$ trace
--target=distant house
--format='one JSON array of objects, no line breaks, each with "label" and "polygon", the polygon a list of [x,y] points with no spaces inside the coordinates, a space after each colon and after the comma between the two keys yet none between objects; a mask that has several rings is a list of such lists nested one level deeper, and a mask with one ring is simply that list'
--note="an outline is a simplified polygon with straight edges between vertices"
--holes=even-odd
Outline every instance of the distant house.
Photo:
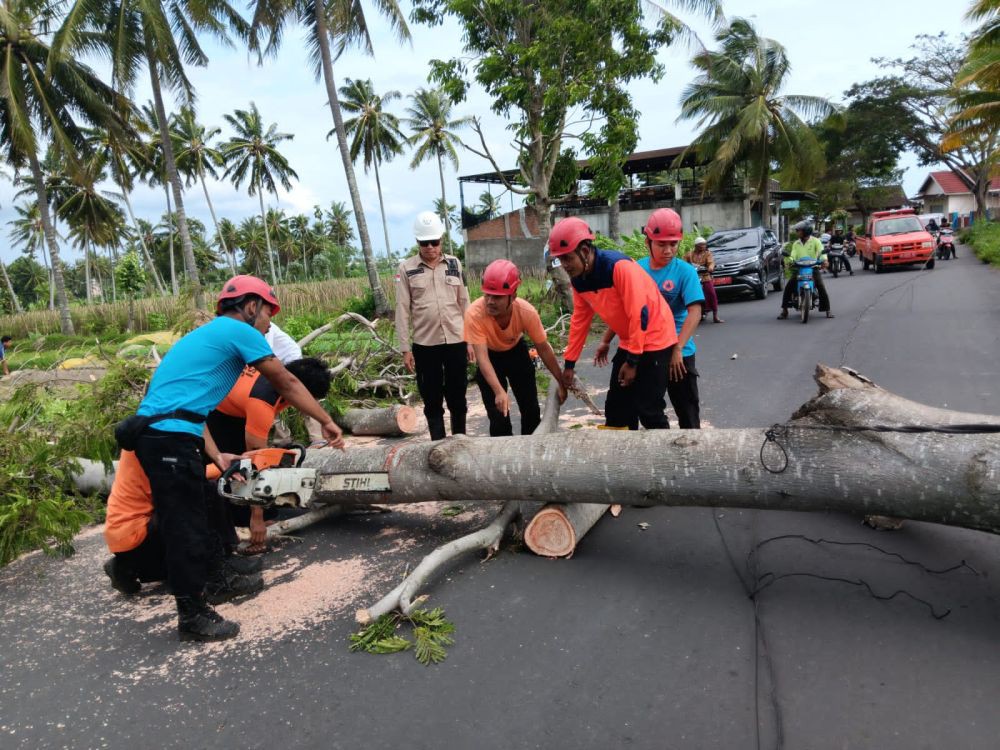
[{"label": "distant house", "polygon": [[[926,177],[916,197],[923,203],[922,213],[927,214],[941,213],[949,215],[954,223],[957,218],[962,225],[968,224],[971,216],[976,210],[975,198],[967,183],[968,177],[955,171],[933,171]],[[987,212],[995,218],[1000,210],[1000,178],[994,178],[990,184],[987,196]]]}]

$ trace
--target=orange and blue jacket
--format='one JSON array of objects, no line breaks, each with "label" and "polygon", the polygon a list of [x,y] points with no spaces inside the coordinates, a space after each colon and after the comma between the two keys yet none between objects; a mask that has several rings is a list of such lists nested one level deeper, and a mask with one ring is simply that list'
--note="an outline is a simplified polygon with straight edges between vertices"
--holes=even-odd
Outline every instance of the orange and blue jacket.
[{"label": "orange and blue jacket", "polygon": [[619,347],[627,352],[629,362],[634,364],[642,353],[669,348],[678,341],[672,313],[652,278],[634,261],[622,253],[594,249],[594,267],[588,274],[572,279],[574,310],[571,320],[568,345],[564,356],[566,368],[573,368],[583,350],[594,314],[600,316],[619,338]]}]

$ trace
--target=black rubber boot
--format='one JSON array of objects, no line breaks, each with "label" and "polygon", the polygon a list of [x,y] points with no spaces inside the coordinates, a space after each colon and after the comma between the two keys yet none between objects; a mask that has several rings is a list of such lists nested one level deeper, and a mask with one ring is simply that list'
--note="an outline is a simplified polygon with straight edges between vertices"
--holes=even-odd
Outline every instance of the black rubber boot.
[{"label": "black rubber boot", "polygon": [[260,556],[245,556],[232,554],[221,558],[221,564],[228,568],[233,572],[240,575],[250,575],[261,572],[263,568],[263,558]]},{"label": "black rubber boot", "polygon": [[465,434],[466,432],[466,413],[456,414],[452,413],[450,416],[451,431],[452,435]]},{"label": "black rubber boot", "polygon": [[141,584],[137,575],[129,569],[116,557],[112,556],[103,564],[103,570],[110,579],[112,587],[127,597],[135,596],[141,589]]},{"label": "black rubber boot", "polygon": [[446,435],[443,415],[439,417],[428,417],[427,420],[430,437],[432,441],[444,439]]},{"label": "black rubber boot", "polygon": [[233,638],[241,631],[238,623],[226,620],[207,604],[204,598],[199,596],[185,597],[175,597],[178,611],[178,633],[180,641],[218,641]]},{"label": "black rubber boot", "polygon": [[263,579],[259,572],[245,575],[236,572],[225,564],[219,563],[211,572],[205,588],[205,598],[209,604],[218,604],[226,602],[238,597],[251,595],[263,590]]}]

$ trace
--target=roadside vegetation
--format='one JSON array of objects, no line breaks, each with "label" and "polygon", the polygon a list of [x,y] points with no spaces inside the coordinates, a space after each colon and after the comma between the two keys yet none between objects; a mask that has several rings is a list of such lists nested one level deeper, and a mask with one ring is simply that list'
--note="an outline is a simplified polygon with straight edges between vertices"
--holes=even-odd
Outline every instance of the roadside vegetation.
[{"label": "roadside vegetation", "polygon": [[983,222],[974,225],[961,233],[961,241],[973,248],[976,256],[985,263],[1000,266],[1000,222]]}]

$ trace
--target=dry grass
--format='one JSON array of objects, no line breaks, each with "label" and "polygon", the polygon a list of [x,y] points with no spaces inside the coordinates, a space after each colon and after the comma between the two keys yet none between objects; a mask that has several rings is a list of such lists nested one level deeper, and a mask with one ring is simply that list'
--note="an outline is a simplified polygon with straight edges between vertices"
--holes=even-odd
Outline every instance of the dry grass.
[{"label": "dry grass", "polygon": [[[348,300],[362,296],[368,287],[367,277],[281,285],[276,289],[284,314],[328,313],[342,309]],[[136,333],[175,327],[191,317],[193,306],[190,294],[183,294],[178,297],[163,297],[147,298],[136,301]],[[128,317],[128,302],[120,301],[89,306],[75,305],[71,307],[71,317],[78,334],[96,334],[125,330]],[[0,333],[12,335],[16,339],[26,337],[30,334],[48,335],[61,332],[58,311],[37,310],[15,315],[0,316]],[[394,290],[390,279],[383,279],[383,285],[391,304],[394,300]]]}]

